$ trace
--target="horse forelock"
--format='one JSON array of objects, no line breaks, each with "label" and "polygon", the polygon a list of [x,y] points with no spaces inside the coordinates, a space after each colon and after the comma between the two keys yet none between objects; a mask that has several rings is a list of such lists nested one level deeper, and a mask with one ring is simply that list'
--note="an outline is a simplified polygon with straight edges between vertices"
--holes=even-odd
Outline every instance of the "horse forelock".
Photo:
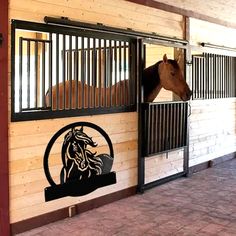
[{"label": "horse forelock", "polygon": [[168,59],[168,63],[169,63],[176,69],[180,69],[178,62],[176,60]]}]

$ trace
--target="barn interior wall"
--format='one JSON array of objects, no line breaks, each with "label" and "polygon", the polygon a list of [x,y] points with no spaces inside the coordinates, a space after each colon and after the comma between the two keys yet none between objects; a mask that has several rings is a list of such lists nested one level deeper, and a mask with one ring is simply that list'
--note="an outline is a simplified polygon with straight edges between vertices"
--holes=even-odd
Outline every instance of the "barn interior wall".
[{"label": "barn interior wall", "polygon": [[[10,162],[10,209],[11,223],[17,222],[59,209],[99,197],[101,196],[137,185],[137,131],[138,127],[137,112],[125,113],[80,117],[36,121],[16,122],[9,122]],[[78,121],[88,121],[96,124],[102,127],[108,134],[113,142],[115,155],[113,170],[117,172],[117,184],[100,189],[82,197],[68,197],[50,202],[45,203],[44,196],[44,188],[48,186],[44,173],[42,161],[46,146],[53,134],[65,125]],[[67,1],[61,0],[56,1],[52,0],[9,0],[9,11],[10,19],[16,19],[37,22],[43,22],[44,16],[50,16],[59,17],[63,16],[68,17],[73,20],[92,23],[102,23],[110,26],[124,28],[128,27],[136,30],[149,32],[155,32],[161,35],[174,37],[183,38],[183,17],[175,14],[169,13],[155,9],[144,7],[122,0],[89,0],[85,1],[81,0],[71,0]],[[163,159],[162,172],[171,165],[171,159],[165,160]],[[9,74],[9,91],[10,89],[10,72]],[[53,168],[57,168],[55,162]],[[9,97],[9,106],[11,101]],[[162,162],[161,158],[158,162]]]},{"label": "barn interior wall", "polygon": [[[190,138],[189,156],[190,160],[189,162],[191,166],[197,165],[216,158],[235,152],[236,148],[236,98],[225,98],[223,99],[199,100],[194,100],[190,102],[192,113],[190,117],[190,128],[189,132]],[[236,35],[236,29],[232,29],[204,21],[191,18],[190,21],[190,45],[198,45],[202,42],[228,47],[236,47],[235,37]],[[218,53],[224,53],[223,51]]]}]

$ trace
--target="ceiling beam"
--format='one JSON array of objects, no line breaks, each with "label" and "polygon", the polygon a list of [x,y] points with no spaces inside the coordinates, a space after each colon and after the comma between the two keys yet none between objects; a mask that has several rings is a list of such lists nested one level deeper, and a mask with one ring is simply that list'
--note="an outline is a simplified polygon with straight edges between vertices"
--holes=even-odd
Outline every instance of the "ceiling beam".
[{"label": "ceiling beam", "polygon": [[127,1],[139,4],[145,6],[154,8],[181,15],[188,17],[190,17],[206,21],[224,26],[232,28],[236,28],[236,23],[225,21],[218,18],[213,17],[205,15],[205,14],[198,13],[194,11],[190,10],[183,9],[179,7],[174,6],[153,0],[125,0]]}]

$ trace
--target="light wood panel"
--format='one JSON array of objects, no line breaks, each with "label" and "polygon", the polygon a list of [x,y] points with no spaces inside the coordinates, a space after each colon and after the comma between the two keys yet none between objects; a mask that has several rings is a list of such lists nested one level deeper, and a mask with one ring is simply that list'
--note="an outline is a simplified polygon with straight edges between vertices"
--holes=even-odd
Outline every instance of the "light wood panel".
[{"label": "light wood panel", "polygon": [[236,121],[235,123],[236,116],[236,99],[215,99],[217,100],[195,101],[191,102],[192,111],[192,115],[190,117],[190,148],[189,146],[190,154],[190,166],[193,166],[222,156],[236,151]]},{"label": "light wood panel", "polygon": [[[123,28],[131,28],[137,30],[153,32],[160,34],[175,36],[181,38],[183,37],[182,26],[182,16],[175,14],[169,13],[155,9],[145,8],[141,6],[135,6],[131,3],[121,0],[109,1],[107,0],[103,1],[99,0],[95,1],[90,0],[86,1],[77,1],[73,0],[69,1],[61,1],[58,3],[54,1],[49,2],[45,1],[28,0],[24,1],[20,0],[10,0],[10,18],[23,18],[26,20],[43,21],[43,17],[46,15],[53,16],[65,16],[70,17],[70,19],[94,23],[101,23]],[[171,25],[172,26],[166,32],[166,27]],[[116,8],[116,11],[112,10]],[[148,19],[146,16],[148,14]]]}]

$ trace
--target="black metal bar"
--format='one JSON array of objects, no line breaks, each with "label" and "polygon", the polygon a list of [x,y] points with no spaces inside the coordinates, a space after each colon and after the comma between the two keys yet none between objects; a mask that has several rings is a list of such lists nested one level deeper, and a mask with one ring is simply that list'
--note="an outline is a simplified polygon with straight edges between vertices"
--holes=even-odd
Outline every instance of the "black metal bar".
[{"label": "black metal bar", "polygon": [[225,92],[225,96],[228,97],[228,85],[227,70],[227,58],[225,55],[223,58],[223,70],[224,78]]},{"label": "black metal bar", "polygon": [[[121,51],[122,47],[121,41],[119,41],[119,81],[121,84],[122,74],[122,49]],[[119,86],[119,105],[123,104],[122,103],[121,92],[121,86]]]},{"label": "black metal bar", "polygon": [[124,76],[123,80],[124,78],[124,82],[123,93],[124,101],[123,105],[126,105],[127,104],[126,89],[126,75],[127,67],[126,69],[127,65],[127,57],[126,46],[126,42],[124,42],[123,53],[123,66],[124,70],[123,74]]},{"label": "black metal bar", "polygon": [[154,153],[157,153],[158,151],[158,134],[157,136],[158,132],[158,106],[154,106],[154,118],[155,116],[154,120],[155,124],[154,122]]},{"label": "black metal bar", "polygon": [[169,113],[170,124],[169,125],[169,134],[168,132],[169,140],[169,144],[171,150],[173,147],[173,111],[174,113],[173,108],[174,104],[170,104]]},{"label": "black metal bar", "polygon": [[80,63],[81,71],[81,84],[82,82],[81,89],[81,98],[82,96],[81,107],[84,108],[85,108],[85,103],[84,99],[85,95],[85,83],[86,67],[85,53],[84,44],[84,37],[81,37],[81,65]]},{"label": "black metal bar", "polygon": [[52,42],[51,41],[51,40],[38,39],[36,38],[37,39],[31,38],[20,37],[22,38],[22,40],[26,41],[35,42],[48,43]]},{"label": "black metal bar", "polygon": [[112,42],[113,41],[109,40],[109,78],[108,76],[109,84],[109,94],[110,94],[109,98],[110,108],[112,105],[112,90],[113,74],[112,72],[113,68],[113,57]]},{"label": "black metal bar", "polygon": [[[19,39],[19,112],[23,111],[22,110],[22,78],[23,62],[23,41],[21,36]],[[14,108],[15,110],[15,107]]]},{"label": "black metal bar", "polygon": [[92,64],[93,66],[92,71],[93,73],[92,72],[93,88],[93,107],[96,107],[96,95],[97,79],[97,60],[96,45],[96,40],[97,39],[93,38],[93,43],[92,56],[93,60],[92,58]]},{"label": "black metal bar", "polygon": [[38,41],[35,41],[35,50],[34,48],[35,52],[35,102],[34,107],[36,107],[37,109],[38,105],[38,78],[39,80],[38,75]]},{"label": "black metal bar", "polygon": [[99,92],[98,96],[99,100],[98,105],[100,108],[102,105],[102,99],[101,101],[102,95],[102,51],[101,44],[101,40],[100,38],[98,42],[99,47],[98,45],[99,50],[98,48],[99,52]]},{"label": "black metal bar", "polygon": [[49,66],[48,70],[49,76],[49,107],[50,105],[52,109],[53,108],[52,91],[52,59],[53,61],[52,54],[52,35],[50,32],[49,37],[49,38],[51,42],[49,45]]},{"label": "black metal bar", "polygon": [[73,94],[72,87],[72,62],[73,64],[72,59],[72,37],[73,36],[69,35],[69,108],[72,109],[72,98]]},{"label": "black metal bar", "polygon": [[43,42],[42,45],[42,90],[41,94],[42,98],[42,107],[45,107],[45,94],[46,96],[45,91],[45,75],[46,77],[45,70],[46,61],[45,58],[46,50],[45,46],[45,42]]},{"label": "black metal bar", "polygon": [[118,71],[117,62],[118,64],[117,57],[117,41],[114,40],[114,72],[115,78],[114,76],[115,81],[115,85],[114,87],[115,93],[114,91],[115,95],[114,102],[114,106],[117,106],[117,101],[118,103],[117,98],[117,79]]},{"label": "black metal bar", "polygon": [[74,67],[74,72],[75,88],[75,109],[79,108],[78,102],[79,90],[78,88],[79,84],[78,82],[79,78],[78,79],[79,75],[79,67],[78,69],[79,61],[79,56],[78,45],[78,41],[79,39],[77,35],[75,38],[75,45],[74,60],[75,60]]},{"label": "black metal bar", "polygon": [[209,87],[209,65],[208,54],[204,53],[203,56],[205,63],[204,62],[205,66],[204,64],[205,71],[204,69],[205,79],[205,84],[204,95],[204,99],[208,99],[208,97],[209,91],[208,93]]},{"label": "black metal bar", "polygon": [[151,120],[151,116],[150,105],[148,105],[146,123],[145,132],[147,132],[147,143],[146,147],[147,147],[146,155],[148,155],[150,151],[150,140],[151,142],[150,138],[151,136],[150,132],[151,134],[150,124]]},{"label": "black metal bar", "polygon": [[66,38],[65,34],[63,34],[62,39],[62,74],[63,90],[63,109],[66,109],[66,100],[68,100],[68,96],[66,99]]},{"label": "black metal bar", "polygon": [[87,91],[88,89],[87,95],[88,109],[90,106],[90,86],[91,88],[90,79],[90,75],[91,77],[90,71],[91,67],[90,69],[90,62],[91,64],[90,59],[91,59],[90,52],[90,38],[87,38],[87,63],[86,61],[87,69],[87,89],[88,87]]},{"label": "black metal bar", "polygon": [[58,110],[60,106],[59,101],[60,96],[59,91],[59,34],[56,34],[56,53],[55,51],[56,56],[55,61],[56,59],[56,109]]},{"label": "black metal bar", "polygon": [[32,42],[28,41],[27,42],[27,108],[30,108],[30,65],[31,67],[30,63],[31,65],[30,60],[30,49],[31,51],[30,43]]},{"label": "black metal bar", "polygon": [[104,107],[107,107],[107,47],[106,40],[104,40],[104,85],[103,83],[104,89]]}]

